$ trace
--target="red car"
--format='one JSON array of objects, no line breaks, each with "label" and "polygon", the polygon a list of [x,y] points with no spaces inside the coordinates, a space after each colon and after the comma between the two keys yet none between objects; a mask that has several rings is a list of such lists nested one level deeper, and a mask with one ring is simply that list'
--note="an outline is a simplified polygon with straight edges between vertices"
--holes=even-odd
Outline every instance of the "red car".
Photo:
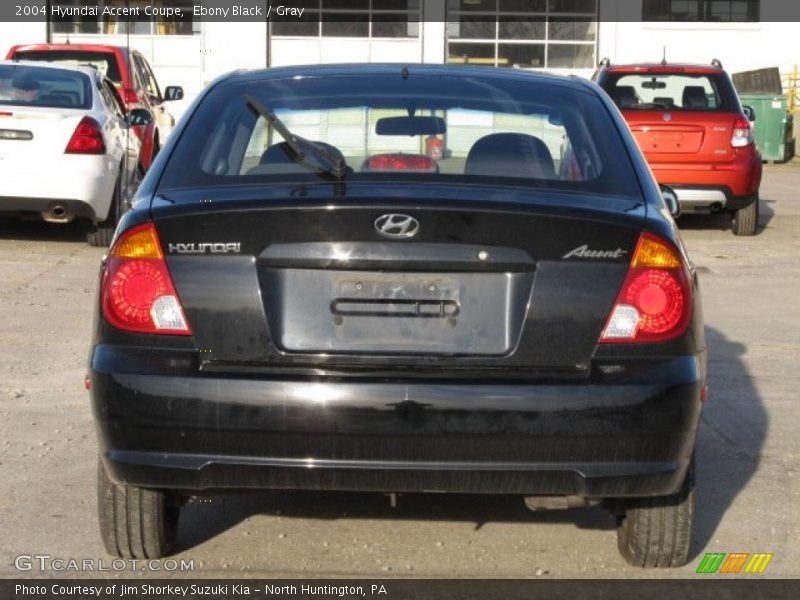
[{"label": "red car", "polygon": [[116,85],[127,110],[138,108],[147,109],[153,114],[153,122],[145,127],[135,127],[134,129],[142,144],[140,163],[142,173],[148,169],[166,136],[159,126],[171,118],[163,106],[164,100],[178,100],[183,98],[183,89],[177,86],[167,86],[163,96],[151,67],[143,56],[137,51],[121,46],[86,44],[35,44],[13,46],[9,51],[6,58],[10,60],[44,61],[77,64],[88,64],[96,67]]},{"label": "red car", "polygon": [[672,187],[678,195],[681,211],[686,213],[727,211],[732,217],[734,235],[753,235],[757,228],[759,207],[759,188],[762,172],[761,158],[755,146],[751,122],[756,119],[752,108],[741,105],[730,77],[716,59],[711,65],[657,64],[612,65],[605,59],[593,78],[610,96],[620,109],[659,183]]}]

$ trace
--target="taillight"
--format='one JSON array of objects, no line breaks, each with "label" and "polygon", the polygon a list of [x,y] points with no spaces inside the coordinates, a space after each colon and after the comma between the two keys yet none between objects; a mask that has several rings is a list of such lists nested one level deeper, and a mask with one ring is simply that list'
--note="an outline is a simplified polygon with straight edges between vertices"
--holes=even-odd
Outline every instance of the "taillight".
[{"label": "taillight", "polygon": [[65,149],[65,154],[105,154],[106,149],[100,125],[93,118],[86,116],[79,123],[72,135]]},{"label": "taillight", "polygon": [[668,242],[648,233],[642,233],[630,264],[628,272],[600,339],[600,343],[622,343],[663,341],[674,338],[684,333],[688,327],[692,310],[692,298],[688,275],[678,250]]},{"label": "taillight", "polygon": [[123,101],[128,109],[141,107],[140,103],[140,99],[138,94],[135,89],[131,88],[123,88],[119,90],[120,94]]},{"label": "taillight", "polygon": [[735,148],[741,147],[745,147],[754,143],[754,141],[751,124],[746,118],[738,118],[734,121],[733,128],[733,134],[731,140],[731,146]]},{"label": "taillight", "polygon": [[103,278],[101,293],[103,314],[110,324],[120,329],[133,332],[184,335],[191,335],[191,331],[165,261],[154,225],[147,223],[126,231],[115,243],[109,253]]},{"label": "taillight", "polygon": [[436,172],[436,167],[432,159],[426,156],[421,155],[396,153],[397,154],[380,154],[372,156],[367,163],[367,169],[370,171],[391,171],[400,170],[411,171],[432,172]]}]

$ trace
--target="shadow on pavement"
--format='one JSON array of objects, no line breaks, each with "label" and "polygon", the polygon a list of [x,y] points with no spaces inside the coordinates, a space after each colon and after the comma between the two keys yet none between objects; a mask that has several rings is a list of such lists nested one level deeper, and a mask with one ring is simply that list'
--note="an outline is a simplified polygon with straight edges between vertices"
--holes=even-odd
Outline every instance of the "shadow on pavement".
[{"label": "shadow on pavement", "polygon": [[63,224],[46,223],[38,220],[26,220],[3,218],[0,222],[0,239],[7,240],[17,240],[51,242],[82,242],[86,244],[87,224],[76,220],[71,223]]},{"label": "shadow on pavement", "polygon": [[551,524],[571,523],[582,529],[612,530],[617,527],[614,518],[605,509],[595,508],[564,511],[532,512],[525,507],[521,497],[515,496],[416,494],[399,494],[396,508],[391,507],[387,496],[380,494],[333,492],[276,492],[272,493],[256,493],[239,496],[218,496],[188,505],[181,513],[181,524],[178,538],[179,552],[203,543],[237,525],[250,516],[259,515],[274,515],[292,519],[315,519],[331,521],[343,518],[354,520],[394,520],[472,522],[476,531],[488,523],[510,522]]},{"label": "shadow on pavement", "polygon": [[[733,236],[732,229],[732,220],[728,212],[723,213],[709,214],[689,214],[681,215],[677,221],[679,229],[684,230],[716,230],[729,231]],[[767,198],[760,198],[759,221],[756,230],[756,235],[763,233],[775,216],[775,201]]]},{"label": "shadow on pavement", "polygon": [[727,511],[741,491],[748,485],[758,468],[762,448],[766,439],[768,428],[767,412],[753,382],[753,378],[742,361],[747,346],[728,338],[721,331],[706,327],[706,337],[708,352],[708,381],[710,396],[704,407],[696,449],[697,471],[697,505],[692,552],[694,558],[703,551],[717,551],[712,541]]}]

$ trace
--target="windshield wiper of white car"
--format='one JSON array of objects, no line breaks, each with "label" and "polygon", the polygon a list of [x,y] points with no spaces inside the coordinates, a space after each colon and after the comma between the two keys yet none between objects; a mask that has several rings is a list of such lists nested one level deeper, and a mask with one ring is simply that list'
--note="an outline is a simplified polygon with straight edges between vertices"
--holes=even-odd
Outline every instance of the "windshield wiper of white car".
[{"label": "windshield wiper of white car", "polygon": [[[247,104],[251,108],[259,115],[265,118],[269,123],[278,132],[295,155],[293,159],[316,174],[338,181],[343,181],[348,170],[346,163],[343,158],[334,155],[313,142],[291,132],[288,128],[271,110],[250,94],[245,94],[244,98]],[[306,156],[309,152],[329,165],[327,169],[320,169],[318,164],[307,161]]]}]

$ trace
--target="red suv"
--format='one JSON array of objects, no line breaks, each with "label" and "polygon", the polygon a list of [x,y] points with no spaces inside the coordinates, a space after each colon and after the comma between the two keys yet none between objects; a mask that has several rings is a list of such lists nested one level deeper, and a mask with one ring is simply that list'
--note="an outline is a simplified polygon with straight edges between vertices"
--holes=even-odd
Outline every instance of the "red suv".
[{"label": "red suv", "polygon": [[83,44],[37,44],[13,46],[9,51],[6,58],[10,60],[32,60],[78,64],[88,64],[97,68],[116,85],[127,110],[141,108],[149,110],[153,115],[153,122],[146,126],[133,128],[142,143],[140,163],[142,171],[146,171],[157,153],[168,132],[162,130],[167,120],[174,121],[162,104],[166,100],[178,100],[183,98],[183,89],[177,86],[168,86],[163,95],[151,68],[145,58],[138,52],[122,46]]},{"label": "red suv", "polygon": [[657,64],[612,65],[604,59],[593,78],[612,98],[621,111],[647,160],[657,181],[675,189],[679,199],[681,211],[686,213],[727,211],[733,218],[733,232],[737,235],[754,235],[758,221],[759,203],[758,193],[762,172],[761,158],[754,144],[751,122],[756,117],[752,108],[741,106],[731,79],[716,59],[711,65]]}]

